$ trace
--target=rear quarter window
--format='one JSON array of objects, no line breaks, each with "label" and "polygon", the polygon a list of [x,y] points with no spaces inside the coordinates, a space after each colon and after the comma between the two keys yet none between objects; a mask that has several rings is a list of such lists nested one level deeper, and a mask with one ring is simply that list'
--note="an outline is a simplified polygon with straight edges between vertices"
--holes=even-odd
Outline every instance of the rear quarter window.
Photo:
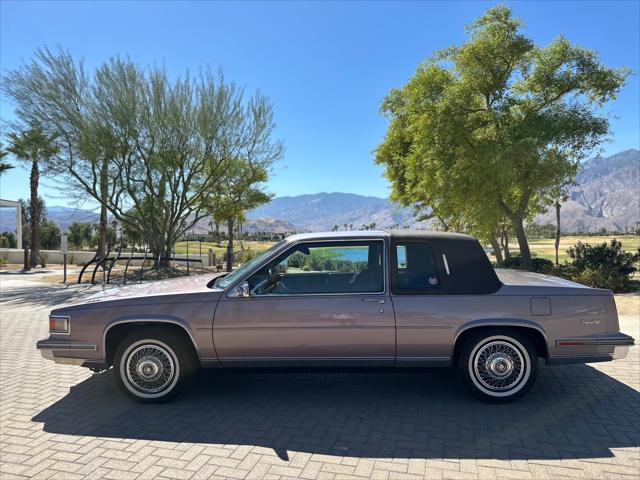
[{"label": "rear quarter window", "polygon": [[392,282],[394,290],[400,293],[424,293],[438,290],[441,286],[441,282],[440,273],[435,261],[434,253],[432,247],[426,243],[398,243],[392,246],[393,265],[394,265]]},{"label": "rear quarter window", "polygon": [[393,238],[389,254],[391,266],[391,292],[396,295],[468,295],[489,294],[497,292],[502,285],[480,243],[471,236],[441,235],[423,239],[421,234]]}]

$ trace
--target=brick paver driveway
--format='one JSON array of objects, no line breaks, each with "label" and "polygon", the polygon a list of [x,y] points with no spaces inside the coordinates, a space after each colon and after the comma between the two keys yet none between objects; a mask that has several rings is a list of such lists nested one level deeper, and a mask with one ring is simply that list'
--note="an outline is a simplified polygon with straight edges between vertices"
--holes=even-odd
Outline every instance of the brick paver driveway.
[{"label": "brick paver driveway", "polygon": [[[516,404],[497,406],[475,402],[466,394],[449,372],[392,374],[225,374],[204,371],[189,391],[173,403],[162,405],[139,405],[127,399],[116,389],[111,372],[94,375],[78,367],[56,365],[41,358],[33,343],[47,334],[46,311],[54,304],[87,290],[2,280],[0,382],[1,480],[26,477],[71,479],[78,478],[250,478],[255,479],[300,478],[309,479],[376,478],[390,479],[447,478],[638,478],[640,470],[640,360],[637,346],[624,361],[581,366],[542,368],[534,390]],[[637,336],[638,318],[627,317],[623,329]]]}]

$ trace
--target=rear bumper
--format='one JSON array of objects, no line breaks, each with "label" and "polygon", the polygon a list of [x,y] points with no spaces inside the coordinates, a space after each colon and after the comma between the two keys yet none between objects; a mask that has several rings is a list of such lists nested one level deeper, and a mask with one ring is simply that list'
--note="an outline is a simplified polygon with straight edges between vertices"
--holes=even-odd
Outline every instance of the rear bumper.
[{"label": "rear bumper", "polygon": [[[556,347],[561,350],[566,348],[569,353],[574,348],[582,349],[586,348],[594,350],[594,353],[587,353],[559,355],[550,356],[547,360],[547,365],[560,364],[590,363],[615,360],[627,357],[629,347],[634,346],[634,340],[631,336],[618,332],[584,336],[565,338],[556,340]],[[607,350],[606,353],[602,352],[603,348]]]},{"label": "rear bumper", "polygon": [[556,340],[556,347],[562,347],[589,346],[634,346],[634,340],[631,336],[618,332],[614,333],[605,333],[593,335],[564,338]]}]

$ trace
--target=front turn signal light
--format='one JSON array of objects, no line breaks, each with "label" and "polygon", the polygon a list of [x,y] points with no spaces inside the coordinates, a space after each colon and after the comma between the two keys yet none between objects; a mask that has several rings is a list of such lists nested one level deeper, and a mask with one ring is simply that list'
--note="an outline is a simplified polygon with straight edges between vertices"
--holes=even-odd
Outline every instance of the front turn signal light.
[{"label": "front turn signal light", "polygon": [[49,333],[59,333],[68,334],[70,331],[70,321],[69,317],[57,316],[49,316]]}]

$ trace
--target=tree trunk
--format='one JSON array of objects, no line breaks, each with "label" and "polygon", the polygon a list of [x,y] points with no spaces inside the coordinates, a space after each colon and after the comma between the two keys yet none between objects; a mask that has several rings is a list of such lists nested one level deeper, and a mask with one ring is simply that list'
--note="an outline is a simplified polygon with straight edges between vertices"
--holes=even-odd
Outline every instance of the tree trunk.
[{"label": "tree trunk", "polygon": [[243,239],[243,234],[242,229],[243,225],[241,220],[238,220],[238,236],[240,244],[241,250],[244,250]]},{"label": "tree trunk", "polygon": [[560,214],[561,205],[558,199],[556,201],[555,207],[556,211],[556,227],[554,247],[555,247],[555,264],[559,266],[559,253],[560,235],[561,231]]},{"label": "tree trunk", "polygon": [[511,250],[509,250],[509,227],[507,227],[502,229],[503,235],[503,239],[502,248],[504,251],[504,259],[511,258]]},{"label": "tree trunk", "polygon": [[513,217],[512,221],[519,246],[520,250],[520,255],[521,265],[523,269],[531,270],[531,254],[528,243],[524,227],[524,222],[522,217]]},{"label": "tree trunk", "polygon": [[496,263],[497,267],[502,267],[503,262],[502,251],[501,253],[500,245],[495,235],[491,235],[490,239],[490,243],[492,247],[494,255],[496,259]]},{"label": "tree trunk", "polygon": [[227,218],[228,235],[228,239],[226,261],[226,268],[227,272],[231,272],[233,267],[233,242],[234,236],[233,232],[234,226],[234,218]]},{"label": "tree trunk", "polygon": [[100,171],[100,214],[98,234],[98,254],[100,258],[104,257],[107,247],[106,249],[108,229],[107,208],[108,196],[108,167],[109,163],[107,159],[103,159]]},{"label": "tree trunk", "polygon": [[38,160],[33,160],[30,177],[30,231],[30,252],[29,267],[37,267],[40,247],[40,205],[38,196],[39,176],[39,169]]},{"label": "tree trunk", "polygon": [[173,239],[168,238],[162,241],[162,246],[159,250],[158,255],[159,262],[158,264],[160,269],[167,270],[170,266],[170,262],[169,258],[171,254],[173,246]]}]

